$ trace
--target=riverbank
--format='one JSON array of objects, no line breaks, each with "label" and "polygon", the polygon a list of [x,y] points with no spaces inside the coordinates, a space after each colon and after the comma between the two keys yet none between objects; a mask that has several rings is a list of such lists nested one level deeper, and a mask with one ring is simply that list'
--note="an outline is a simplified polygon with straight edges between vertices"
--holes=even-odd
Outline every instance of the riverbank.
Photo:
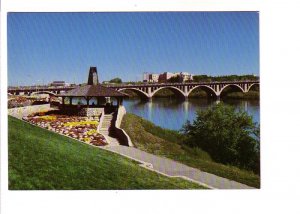
[{"label": "riverbank", "polygon": [[236,181],[247,185],[258,188],[260,187],[260,177],[252,172],[251,171],[243,170],[233,166],[224,165],[213,161],[208,153],[200,149],[192,149],[182,144],[182,136],[179,132],[162,128],[144,119],[133,114],[127,113],[124,117],[121,126],[127,133],[130,137],[133,143],[137,148],[150,153],[172,159],[192,167],[197,168],[203,171]]},{"label": "riverbank", "polygon": [[172,178],[161,175],[141,167],[139,162],[123,157],[117,154],[94,147],[35,126],[9,116],[8,119],[8,164],[9,190],[91,190],[114,189],[118,190],[125,189],[203,189],[203,187],[195,183],[178,178]]},{"label": "riverbank", "polygon": [[259,92],[257,91],[250,91],[246,93],[238,92],[232,92],[227,94],[223,97],[221,98],[228,99],[234,99],[251,100],[259,100],[260,98]]}]

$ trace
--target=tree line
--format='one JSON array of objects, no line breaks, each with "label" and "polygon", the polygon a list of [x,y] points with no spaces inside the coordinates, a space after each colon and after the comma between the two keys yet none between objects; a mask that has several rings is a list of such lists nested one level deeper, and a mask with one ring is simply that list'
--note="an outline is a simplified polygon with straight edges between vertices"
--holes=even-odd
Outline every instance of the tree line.
[{"label": "tree line", "polygon": [[216,76],[200,75],[196,75],[194,76],[193,77],[193,82],[207,82],[224,81],[236,81],[253,80],[259,80],[259,77],[254,75],[232,75]]}]

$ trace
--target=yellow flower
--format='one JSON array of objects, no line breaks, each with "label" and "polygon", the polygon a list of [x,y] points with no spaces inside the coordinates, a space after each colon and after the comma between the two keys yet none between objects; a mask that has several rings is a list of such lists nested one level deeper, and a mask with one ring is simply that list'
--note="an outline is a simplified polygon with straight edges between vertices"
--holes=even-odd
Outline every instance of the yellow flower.
[{"label": "yellow flower", "polygon": [[90,138],[84,138],[83,141],[89,143],[90,142]]},{"label": "yellow flower", "polygon": [[77,127],[75,126],[88,125],[98,125],[98,122],[96,121],[80,121],[78,122],[68,122],[63,125],[66,126],[73,126]]},{"label": "yellow flower", "polygon": [[90,130],[85,134],[90,135],[92,135],[98,132],[96,131],[98,130],[92,129]]},{"label": "yellow flower", "polygon": [[38,118],[45,120],[56,120],[56,116],[41,116]]}]

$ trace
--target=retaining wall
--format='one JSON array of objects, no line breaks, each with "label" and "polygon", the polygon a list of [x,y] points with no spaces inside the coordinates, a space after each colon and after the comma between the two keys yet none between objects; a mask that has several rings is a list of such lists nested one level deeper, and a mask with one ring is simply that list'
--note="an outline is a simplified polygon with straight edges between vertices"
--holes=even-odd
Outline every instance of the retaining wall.
[{"label": "retaining wall", "polygon": [[22,119],[22,117],[27,116],[33,113],[45,111],[47,111],[51,109],[50,106],[50,104],[45,104],[41,105],[36,105],[32,106],[20,107],[16,108],[8,109],[8,115],[10,115],[19,119]]},{"label": "retaining wall", "polygon": [[132,142],[130,138],[126,132],[122,129],[120,127],[123,117],[126,113],[126,110],[124,106],[119,106],[117,113],[117,116],[115,124],[115,132],[119,139],[120,139],[121,143],[127,146],[133,146]]}]

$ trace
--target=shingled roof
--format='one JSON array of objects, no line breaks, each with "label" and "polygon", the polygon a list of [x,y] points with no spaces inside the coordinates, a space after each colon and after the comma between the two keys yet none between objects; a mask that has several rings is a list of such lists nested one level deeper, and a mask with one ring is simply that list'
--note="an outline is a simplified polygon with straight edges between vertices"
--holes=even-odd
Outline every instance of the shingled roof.
[{"label": "shingled roof", "polygon": [[99,85],[87,85],[83,86],[79,86],[65,93],[59,95],[57,96],[66,97],[127,97],[128,95],[124,93]]},{"label": "shingled roof", "polygon": [[118,91],[101,85],[98,80],[98,76],[96,67],[90,67],[89,73],[88,84],[83,86],[78,86],[75,88],[71,90],[56,96],[65,97],[128,97],[128,95],[124,93]]}]

